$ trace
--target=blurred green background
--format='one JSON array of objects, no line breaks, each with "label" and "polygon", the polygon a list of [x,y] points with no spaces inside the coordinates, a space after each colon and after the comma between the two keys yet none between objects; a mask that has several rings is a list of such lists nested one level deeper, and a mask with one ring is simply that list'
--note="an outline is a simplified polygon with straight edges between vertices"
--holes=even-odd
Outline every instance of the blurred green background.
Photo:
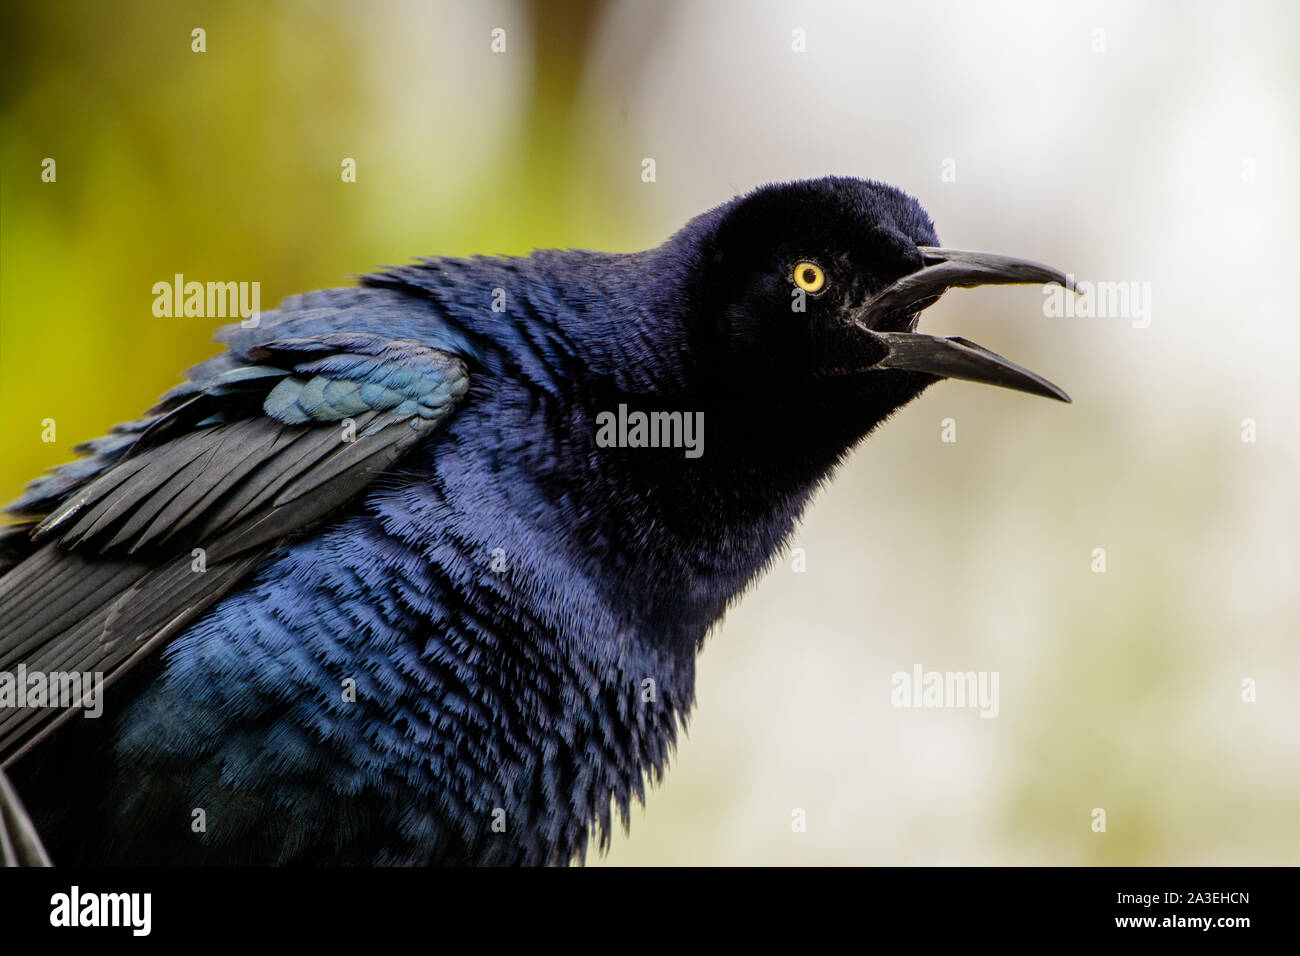
[{"label": "blurred green background", "polygon": [[[808,570],[779,563],[715,634],[700,659],[697,708],[667,779],[600,863],[826,863],[1293,864],[1300,861],[1300,668],[1296,478],[1300,457],[1300,301],[1297,296],[1300,73],[1292,48],[1300,17],[1292,3],[928,3],[618,3],[182,2],[5,4],[0,56],[0,500],[115,422],[135,417],[213,347],[214,320],[153,317],[151,285],[172,278],[261,281],[263,305],[416,255],[524,252],[549,245],[629,250],[657,244],[691,215],[765,181],[837,173],[885,179],[916,195],[933,215],[946,245],[1033,256],[1087,278],[1152,284],[1151,327],[1116,319],[1045,319],[1038,288],[956,292],[925,314],[926,330],[968,336],[1047,375],[1074,395],[1070,407],[958,382],[936,386],[858,451],[809,513],[798,539]],[[1001,714],[891,708],[889,676],[919,663],[928,670],[998,671]],[[343,158],[357,160],[357,182],[340,181]],[[1092,808],[1107,810],[1107,832],[1092,832]],[[940,441],[943,419],[956,420],[957,442]],[[1093,573],[1093,548],[1106,548],[1107,572]],[[193,28],[206,30],[206,53],[191,52]],[[57,182],[41,182],[44,158],[56,159]],[[641,181],[643,158],[656,159],[656,182]],[[40,441],[45,418],[57,421],[57,441]],[[492,29],[505,29],[506,52],[491,51]],[[792,832],[793,809],[807,812],[807,832]],[[1244,679],[1256,681],[1257,701],[1242,702]]]}]

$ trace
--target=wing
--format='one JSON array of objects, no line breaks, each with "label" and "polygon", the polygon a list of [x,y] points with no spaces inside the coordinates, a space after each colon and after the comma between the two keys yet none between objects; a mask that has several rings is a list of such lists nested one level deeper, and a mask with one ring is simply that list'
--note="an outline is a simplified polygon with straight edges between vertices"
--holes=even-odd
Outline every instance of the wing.
[{"label": "wing", "polygon": [[[321,321],[271,326],[255,335],[235,330],[229,352],[191,370],[192,380],[169,393],[150,415],[84,447],[92,456],[39,479],[10,509],[28,520],[5,531],[0,551],[13,567],[0,577],[0,671],[100,672],[106,686],[156,649],[248,574],[286,536],[310,527],[350,499],[423,439],[452,412],[469,387],[469,374],[460,356],[413,341],[366,332],[303,332],[330,324]],[[0,766],[9,764],[76,712],[76,708],[0,708]]]}]

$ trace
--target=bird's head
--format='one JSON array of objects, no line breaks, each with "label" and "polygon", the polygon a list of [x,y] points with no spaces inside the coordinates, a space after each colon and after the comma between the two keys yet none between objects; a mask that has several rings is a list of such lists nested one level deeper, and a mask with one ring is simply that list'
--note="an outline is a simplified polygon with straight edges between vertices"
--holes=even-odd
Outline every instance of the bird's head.
[{"label": "bird's head", "polygon": [[824,403],[854,403],[861,413],[839,404],[837,418],[848,418],[858,436],[940,378],[962,379],[1006,387],[1069,402],[1067,394],[1045,379],[966,339],[932,336],[915,331],[921,312],[952,287],[1023,283],[1071,283],[1061,271],[1028,260],[941,248],[930,218],[915,199],[888,185],[854,178],[832,177],[766,186],[705,214],[684,230],[697,251],[694,298],[711,367],[737,395],[772,388],[772,400],[793,389]]}]

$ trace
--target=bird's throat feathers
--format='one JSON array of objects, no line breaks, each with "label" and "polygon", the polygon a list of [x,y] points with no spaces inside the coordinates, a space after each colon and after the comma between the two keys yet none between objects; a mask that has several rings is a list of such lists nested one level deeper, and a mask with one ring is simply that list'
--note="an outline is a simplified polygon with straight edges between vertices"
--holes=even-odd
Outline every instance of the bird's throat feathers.
[{"label": "bird's throat feathers", "polygon": [[[697,284],[709,222],[697,221],[659,248],[630,254],[543,250],[528,258],[434,259],[369,278],[366,283],[433,297],[438,310],[475,349],[474,385],[462,415],[479,436],[492,431],[510,451],[491,463],[498,480],[529,487],[528,501],[550,516],[539,516],[562,549],[580,557],[614,606],[636,610],[631,625],[693,649],[726,608],[782,551],[811,496],[855,443],[926,384],[898,395],[881,395],[847,379],[824,383],[774,357],[771,376],[756,380],[728,356],[706,291]],[[625,426],[637,414],[650,433]]]}]

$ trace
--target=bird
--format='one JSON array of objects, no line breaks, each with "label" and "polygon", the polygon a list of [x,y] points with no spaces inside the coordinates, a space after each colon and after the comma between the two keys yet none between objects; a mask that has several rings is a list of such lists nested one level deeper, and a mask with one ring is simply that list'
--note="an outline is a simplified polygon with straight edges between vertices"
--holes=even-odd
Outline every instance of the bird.
[{"label": "bird", "polygon": [[[67,864],[431,866],[577,864],[609,841],[665,771],[694,704],[696,655],[725,612],[779,557],[813,496],[875,427],[944,378],[984,383],[1069,402],[1057,385],[970,340],[917,332],[920,314],[951,288],[1017,283],[1074,286],[1070,275],[1031,260],[943,247],[921,203],[896,187],[862,177],[831,176],[761,185],[693,218],[657,247],[630,253],[543,249],[528,256],[427,257],[362,276],[355,286],[292,295],[274,311],[218,331],[225,350],[196,366],[145,415],[77,448],[83,457],[37,478],[9,509],[16,520],[0,534],[0,673],[102,675],[102,716],[87,720],[78,706],[0,707],[0,760],[14,787],[0,803],[21,859]],[[700,424],[693,454],[680,422]]]}]

